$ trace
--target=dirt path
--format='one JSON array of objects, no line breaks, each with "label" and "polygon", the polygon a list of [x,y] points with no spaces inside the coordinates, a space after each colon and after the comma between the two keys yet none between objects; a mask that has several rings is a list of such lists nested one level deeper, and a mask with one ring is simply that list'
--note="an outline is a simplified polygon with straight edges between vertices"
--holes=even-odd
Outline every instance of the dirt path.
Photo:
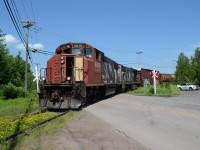
[{"label": "dirt path", "polygon": [[48,149],[65,150],[63,149],[70,150],[141,150],[145,149],[143,146],[132,139],[124,133],[114,128],[113,128],[108,124],[103,121],[97,119],[96,117],[89,113],[83,110],[80,115],[69,123],[68,126],[57,133],[53,136],[48,138],[43,139],[43,140],[39,142],[42,143],[41,147],[39,148],[44,149]]}]

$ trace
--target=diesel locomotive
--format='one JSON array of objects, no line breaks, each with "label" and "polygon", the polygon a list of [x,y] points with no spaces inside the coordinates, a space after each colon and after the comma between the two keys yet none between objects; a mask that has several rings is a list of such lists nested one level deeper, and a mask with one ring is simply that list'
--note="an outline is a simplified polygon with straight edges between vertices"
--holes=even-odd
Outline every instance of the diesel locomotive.
[{"label": "diesel locomotive", "polygon": [[47,63],[47,68],[42,68],[40,73],[44,75],[42,84],[40,85],[39,102],[41,108],[54,109],[76,109],[87,103],[91,102],[104,97],[110,95],[118,93],[123,92],[129,89],[133,89],[137,84],[137,70],[130,68],[124,66],[120,64],[105,56],[103,52],[92,46],[85,43],[73,43],[69,43],[63,44],[56,48],[55,55],[50,58]]}]

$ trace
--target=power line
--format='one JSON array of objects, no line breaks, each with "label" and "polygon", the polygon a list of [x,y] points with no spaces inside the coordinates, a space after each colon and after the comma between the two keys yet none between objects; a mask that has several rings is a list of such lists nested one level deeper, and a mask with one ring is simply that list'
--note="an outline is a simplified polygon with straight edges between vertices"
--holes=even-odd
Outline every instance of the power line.
[{"label": "power line", "polygon": [[30,0],[31,8],[33,16],[34,22],[35,20],[34,9],[33,10],[32,0]]},{"label": "power line", "polygon": [[8,4],[8,0],[4,0],[4,3],[8,12],[11,19],[18,34],[18,36],[19,36],[21,41],[25,48],[25,40],[21,31],[18,24],[17,23],[17,22],[11,8],[9,2]]},{"label": "power line", "polygon": [[[36,26],[34,27],[36,28],[32,28],[36,34],[39,30],[40,30],[44,32],[48,33],[61,37],[61,38],[66,40],[66,38],[71,40],[75,40],[74,38],[70,38],[56,33],[42,28],[40,28]],[[30,48],[31,52],[36,53],[46,54],[48,55],[52,55],[55,53],[51,52],[42,50],[33,48]],[[123,52],[121,51],[125,52],[123,51],[125,50],[109,48],[102,46],[97,45],[95,44],[91,44],[94,45],[96,47],[98,47],[109,50],[117,52]],[[35,21],[35,18],[33,6],[32,0],[30,0],[30,4],[34,19]],[[21,0],[26,16],[28,17],[28,15],[23,1]],[[141,64],[146,65],[150,65],[155,67],[155,65],[141,63]],[[134,63],[128,63],[131,64],[136,64]],[[134,52],[136,51],[132,51],[130,52]],[[127,61],[130,62],[132,61]]]},{"label": "power line", "polygon": [[[11,0],[12,7],[14,11],[15,16],[18,23],[19,28],[21,24],[22,27],[21,19],[22,20],[20,16],[19,12],[16,6],[16,4],[14,0]],[[31,55],[31,53],[27,53],[29,54],[29,58],[32,66],[33,63],[33,61],[32,63],[33,59]],[[24,30],[20,30],[23,32],[24,36],[25,34]]]},{"label": "power line", "polygon": [[[11,2],[13,9],[15,13],[16,19],[17,17],[18,25],[21,24],[22,27],[21,20],[22,20],[20,16],[19,12],[16,6],[16,4],[14,0],[11,0]],[[24,35],[25,35],[25,34],[24,30],[22,30]]]},{"label": "power line", "polygon": [[47,51],[34,48],[30,48],[32,52],[37,53],[35,52],[48,55],[54,55],[54,53],[52,52]]},{"label": "power line", "polygon": [[23,0],[21,0],[24,11],[27,19],[29,19],[28,15],[26,11],[25,6]]},{"label": "power line", "polygon": [[[25,31],[20,28],[22,28],[22,24],[19,22],[21,21],[17,20],[17,19],[21,18],[19,14],[18,10],[14,1],[11,1],[11,6],[8,1],[9,0],[4,0],[4,3],[11,19],[15,28],[20,39],[25,48],[26,48],[25,40],[24,35],[25,34],[21,33]],[[28,56],[31,63],[32,65],[32,60],[30,55],[28,51]],[[13,12],[14,9],[14,14]],[[21,24],[21,25],[20,27],[20,23]],[[12,9],[11,7],[12,5]]]},{"label": "power line", "polygon": [[[59,34],[43,28],[36,26],[34,26],[36,27],[31,29],[33,29],[37,32],[38,31],[42,31],[43,33],[47,32],[45,33],[49,33],[53,35],[61,38],[62,39],[66,40],[67,39],[73,41],[83,41],[81,40],[80,40],[64,36]],[[87,42],[91,44],[89,45],[93,45],[91,46],[98,48],[96,47],[103,49],[114,51],[114,53],[124,52],[124,50],[115,49],[111,48],[106,48],[106,47],[91,43],[92,42]],[[134,52],[136,51],[132,51],[130,52]]]}]

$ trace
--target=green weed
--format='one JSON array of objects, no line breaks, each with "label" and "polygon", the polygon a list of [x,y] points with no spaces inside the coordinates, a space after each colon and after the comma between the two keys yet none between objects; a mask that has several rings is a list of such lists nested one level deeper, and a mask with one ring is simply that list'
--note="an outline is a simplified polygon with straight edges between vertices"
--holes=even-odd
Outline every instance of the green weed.
[{"label": "green weed", "polygon": [[[156,95],[159,96],[170,96],[179,95],[180,91],[176,86],[176,85],[171,84],[167,83],[163,83],[165,84],[158,84],[156,87]],[[134,91],[127,92],[130,94],[141,95],[153,96],[154,94],[154,86],[152,85],[149,86],[141,87]]]}]

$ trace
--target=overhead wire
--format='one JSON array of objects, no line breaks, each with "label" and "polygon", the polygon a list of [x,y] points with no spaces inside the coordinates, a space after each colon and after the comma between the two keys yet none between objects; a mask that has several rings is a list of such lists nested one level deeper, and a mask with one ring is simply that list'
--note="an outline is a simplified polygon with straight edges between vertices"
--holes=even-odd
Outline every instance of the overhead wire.
[{"label": "overhead wire", "polygon": [[[66,37],[50,31],[43,28],[41,28],[37,26],[35,29],[36,30],[40,30],[45,31],[49,33],[53,34],[62,38],[65,38],[66,40]],[[145,63],[140,63],[141,65],[148,66],[155,68],[171,68],[173,67],[163,66],[159,66],[151,64]],[[137,64],[138,64],[138,62],[128,61],[122,61],[118,60],[117,62],[121,62],[123,66],[124,65]],[[123,50],[112,49],[110,48],[104,48],[106,47],[96,45],[96,44],[91,44],[94,46],[95,45],[97,48],[97,46],[102,48],[115,51],[115,52],[118,51],[118,52]],[[151,56],[151,58],[155,57],[157,56],[147,54],[145,51],[145,55],[147,55]],[[129,63],[122,63],[124,62],[131,62]],[[160,59],[162,58],[156,57],[159,58]],[[136,52],[135,50],[134,52]],[[123,51],[124,52],[124,49]]]},{"label": "overhead wire", "polygon": [[21,32],[21,30],[20,30],[16,20],[12,11],[9,2],[8,4],[8,0],[4,0],[4,3],[8,12],[11,19],[18,34],[23,45],[25,46],[25,40],[23,34]]},{"label": "overhead wire", "polygon": [[[12,11],[16,9],[14,7],[12,10],[11,6],[13,7],[17,6],[14,4],[14,1],[10,1],[12,2],[11,5],[9,4],[8,0],[4,0],[4,3],[11,19],[15,28],[20,39],[25,48],[26,48],[26,44],[24,43],[26,43],[23,33],[22,35],[22,31],[24,30],[20,29],[19,20],[17,21],[16,16],[18,15],[16,11],[15,13],[17,14],[12,13],[14,12]],[[30,56],[28,51],[28,55],[31,62],[32,63],[31,57]],[[20,18],[19,15],[17,18]]]},{"label": "overhead wire", "polygon": [[[14,9],[14,11],[16,15],[18,23],[22,25],[20,26],[23,26],[21,20],[22,20],[19,13],[18,9],[14,0],[11,0],[11,3]],[[25,31],[23,30],[22,30],[24,35],[25,35]]]},{"label": "overhead wire", "polygon": [[[44,32],[48,33],[61,37],[63,39],[68,39],[78,41],[73,38],[70,38],[56,33],[43,28],[41,28],[37,26],[30,28],[36,31],[34,32],[37,33],[37,31],[42,30]],[[30,46],[30,51],[34,53],[39,53],[49,55],[54,55],[54,53],[52,52],[47,51],[39,49],[31,48]],[[100,46],[96,44],[91,44],[94,45],[96,47],[98,47],[109,50],[116,52],[114,53],[118,52],[122,52],[123,51],[124,53],[124,50],[115,49],[111,48],[103,47],[105,46]],[[20,17],[20,16],[15,3],[14,4],[14,0],[12,4],[13,5],[15,13],[19,15],[16,16]],[[172,68],[170,67],[163,67],[157,66],[150,64],[142,63],[140,64],[160,68]],[[35,21],[35,17],[32,1],[30,0],[30,4],[32,12],[34,19]],[[21,0],[25,14],[28,19],[28,16],[23,0]],[[124,64],[122,65],[133,64],[137,64],[136,62],[128,61],[125,62],[129,62],[131,63]],[[22,34],[19,29],[18,30],[16,29],[19,33],[17,34],[21,37],[22,35]],[[24,38],[21,39],[22,38],[20,38],[22,42],[24,45],[25,41]],[[6,1],[8,4],[8,6],[6,4],[6,8],[7,7],[9,7],[9,3],[5,0],[4,0],[4,4]],[[12,22],[16,22],[14,17],[10,18],[15,21]],[[19,26],[15,25],[15,28],[19,28],[18,27]],[[11,11],[11,15],[12,15],[12,11],[11,10],[9,13],[9,15]],[[30,55],[29,53],[29,57],[32,57]],[[130,51],[133,52],[137,52],[135,51]],[[124,61],[120,61],[118,62],[122,62]],[[16,23],[14,23],[14,24],[18,24]],[[19,18],[17,19],[19,20]],[[149,55],[148,53],[147,55]],[[30,59],[32,58],[28,58]],[[19,24],[19,22],[18,23]]]},{"label": "overhead wire", "polygon": [[22,5],[27,19],[29,20],[29,17],[26,11],[25,6],[23,0],[21,0]]},{"label": "overhead wire", "polygon": [[32,2],[32,0],[30,0],[31,8],[34,20],[35,22],[35,16],[33,7]]}]

